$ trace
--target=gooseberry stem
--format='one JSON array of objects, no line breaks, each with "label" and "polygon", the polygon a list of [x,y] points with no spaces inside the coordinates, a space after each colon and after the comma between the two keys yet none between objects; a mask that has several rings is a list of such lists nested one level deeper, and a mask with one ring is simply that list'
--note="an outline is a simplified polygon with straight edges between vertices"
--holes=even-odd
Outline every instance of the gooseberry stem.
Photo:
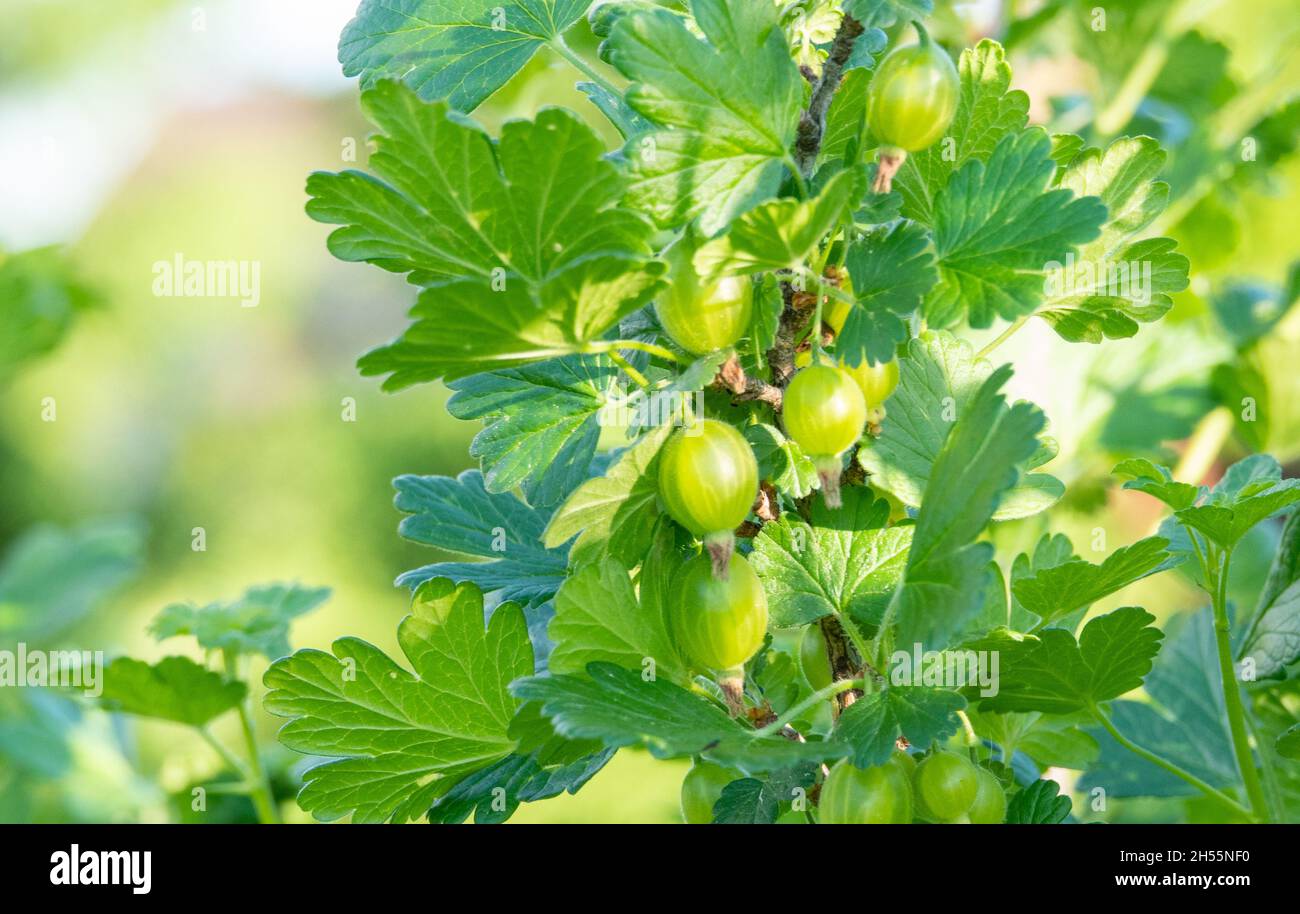
[{"label": "gooseberry stem", "polygon": [[812,707],[845,691],[864,688],[864,682],[860,679],[845,679],[836,681],[810,695],[765,726],[755,731],[755,736],[760,738],[777,734],[787,725]]},{"label": "gooseberry stem", "polygon": [[692,363],[670,350],[657,344],[636,340],[621,339],[612,341],[598,341],[587,344],[581,351],[586,354],[607,354],[623,349],[642,351],[662,359],[682,365],[688,365]]}]

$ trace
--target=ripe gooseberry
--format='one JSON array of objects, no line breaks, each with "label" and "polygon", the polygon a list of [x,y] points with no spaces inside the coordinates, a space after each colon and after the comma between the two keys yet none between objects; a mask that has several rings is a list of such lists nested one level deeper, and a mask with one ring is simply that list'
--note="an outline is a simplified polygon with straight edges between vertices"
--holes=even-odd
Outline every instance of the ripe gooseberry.
[{"label": "ripe gooseberry", "polygon": [[967,815],[974,803],[979,786],[978,768],[965,757],[951,752],[939,751],[919,763],[914,776],[914,784],[919,800],[925,811],[940,821],[951,822]]},{"label": "ripe gooseberry", "polygon": [[894,49],[877,67],[867,90],[867,120],[873,134],[882,142],[873,189],[880,194],[890,192],[893,177],[909,153],[926,149],[940,139],[948,129],[957,108],[960,81],[952,60],[944,50],[932,41],[922,24],[913,22],[920,43]]},{"label": "ripe gooseberry", "polygon": [[684,563],[674,577],[669,605],[669,621],[675,641],[685,657],[695,668],[719,672],[718,682],[734,709],[738,711],[743,685],[743,665],[763,645],[768,623],[768,604],[761,582],[747,561],[738,554],[731,554],[726,579],[720,579],[713,574],[709,557],[700,554]]},{"label": "ripe gooseberry", "polygon": [[758,492],[758,466],[749,444],[733,426],[719,420],[703,419],[674,433],[660,454],[659,493],[670,516],[693,534],[702,538],[713,559],[715,576],[725,577],[733,545],[735,528],[744,521],[753,505]]},{"label": "ripe gooseberry", "polygon": [[862,393],[867,407],[867,423],[878,430],[886,414],[884,403],[897,387],[899,382],[899,370],[897,359],[870,365],[865,358],[858,366],[848,366],[841,363],[841,367],[854,379]]},{"label": "ripe gooseberry", "polygon": [[905,765],[897,760],[898,752],[886,764],[865,769],[855,768],[848,759],[842,759],[833,767],[822,786],[819,800],[820,820],[823,824],[906,824],[912,821],[913,802],[912,791]]},{"label": "ripe gooseberry", "polygon": [[680,241],[666,255],[671,271],[669,288],[655,302],[655,312],[662,327],[674,342],[691,354],[702,355],[734,345],[748,329],[752,313],[753,284],[744,276],[701,277],[692,265],[693,246]]},{"label": "ripe gooseberry", "polygon": [[967,814],[972,824],[1001,824],[1005,821],[1007,805],[1005,793],[999,780],[985,768],[978,767],[978,786],[975,799]]},{"label": "ripe gooseberry", "polygon": [[867,407],[861,391],[852,377],[841,368],[825,365],[812,365],[796,374],[785,391],[782,413],[786,429],[790,436],[813,461],[818,471],[826,504],[832,508],[840,506],[839,479],[841,466],[840,455],[860,439],[867,416]]},{"label": "ripe gooseberry", "polygon": [[744,776],[738,771],[697,759],[687,773],[681,785],[680,798],[682,817],[687,824],[707,824],[713,822],[713,808],[726,785]]}]

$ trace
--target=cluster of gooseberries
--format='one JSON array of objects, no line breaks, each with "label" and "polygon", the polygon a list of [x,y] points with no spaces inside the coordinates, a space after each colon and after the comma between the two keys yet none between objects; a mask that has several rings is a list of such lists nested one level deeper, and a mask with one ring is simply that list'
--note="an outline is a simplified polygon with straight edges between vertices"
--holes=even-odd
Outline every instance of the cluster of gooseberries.
[{"label": "cluster of gooseberries", "polygon": [[[733,425],[717,419],[697,417],[669,439],[659,458],[658,489],[666,514],[703,542],[703,551],[679,567],[670,592],[669,619],[675,642],[695,670],[715,675],[734,712],[740,708],[744,665],[762,646],[768,626],[767,600],[758,576],[734,546],[734,531],[748,518],[759,491],[758,464],[746,438]],[[918,763],[900,751],[888,764],[863,770],[841,760],[828,774],[820,790],[821,822],[987,821],[1001,816],[1003,792],[993,776],[958,755],[938,753]],[[815,356],[801,351],[782,398],[780,419],[789,438],[815,463],[826,505],[837,509],[843,456],[869,430],[876,434],[885,415],[884,406],[900,380],[897,362],[847,364],[826,359],[814,343]],[[958,80],[951,61],[917,23],[920,44],[894,50],[877,68],[868,91],[867,110],[873,136],[880,142],[875,191],[889,190],[889,179],[908,152],[926,148],[944,134],[955,112]],[[697,357],[733,347],[749,330],[754,307],[752,282],[744,276],[702,274],[694,265],[694,242],[687,236],[664,253],[670,268],[670,285],[654,305],[659,325],[679,348]],[[741,774],[698,759],[682,786],[682,811],[688,822],[711,821],[713,805],[724,786]],[[816,625],[808,627],[801,648],[805,673],[815,690],[829,685],[832,677],[824,637]],[[852,305],[832,297],[824,322],[840,334]]]}]

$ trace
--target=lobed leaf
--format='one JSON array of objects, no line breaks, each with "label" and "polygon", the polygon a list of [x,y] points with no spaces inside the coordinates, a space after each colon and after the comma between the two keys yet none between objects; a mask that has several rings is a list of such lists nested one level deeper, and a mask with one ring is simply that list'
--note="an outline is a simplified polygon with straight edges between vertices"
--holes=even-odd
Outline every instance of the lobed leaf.
[{"label": "lobed leaf", "polygon": [[425,812],[448,785],[441,779],[457,777],[505,758],[517,745],[507,732],[518,706],[507,690],[510,681],[533,672],[533,655],[523,614],[515,603],[497,607],[485,631],[483,598],[476,586],[438,579],[398,627],[398,642],[412,670],[406,670],[374,646],[353,637],[336,640],[332,654],[304,649],[274,663],[265,674],[267,711],[290,720],[280,729],[279,740],[291,749],[334,759],[308,770],[298,800],[303,809],[326,821],[352,814],[354,822],[406,821]]},{"label": "lobed leaf", "polygon": [[185,657],[166,657],[154,664],[125,657],[117,658],[106,666],[102,673],[102,692],[98,701],[107,710],[166,720],[201,727],[240,704],[247,694],[247,687],[241,682],[230,680]]}]

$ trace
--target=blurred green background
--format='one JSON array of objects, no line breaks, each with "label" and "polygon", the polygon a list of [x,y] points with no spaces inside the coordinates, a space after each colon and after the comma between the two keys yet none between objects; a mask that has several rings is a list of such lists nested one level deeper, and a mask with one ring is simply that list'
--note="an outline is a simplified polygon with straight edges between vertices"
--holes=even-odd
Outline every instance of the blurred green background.
[{"label": "blurred green background", "polygon": [[[355,372],[355,357],[399,331],[413,292],[399,279],[327,255],[326,228],[305,218],[303,182],[311,170],[364,166],[366,125],[358,112],[356,86],[340,75],[334,46],[356,0],[120,0],[5,0],[0,17],[0,249],[8,254],[0,279],[0,558],[0,639],[156,658],[185,649],[182,641],[158,645],[144,631],[149,618],[170,601],[233,599],[250,584],[284,580],[333,587],[333,598],[294,628],[293,645],[320,647],[351,633],[392,651],[407,597],[391,585],[398,573],[443,557],[397,537],[390,479],[402,473],[453,474],[465,468],[475,425],[449,418],[441,385],[387,394]],[[1297,292],[1287,274],[1300,237],[1300,161],[1293,155],[1299,118],[1285,109],[1300,87],[1300,8],[1291,0],[1112,3],[1107,32],[1088,31],[1090,2],[940,3],[934,31],[951,50],[990,35],[1011,46],[1016,86],[1030,93],[1033,119],[1055,130],[1081,131],[1122,92],[1124,77],[1154,40],[1168,53],[1126,132],[1152,132],[1170,149],[1171,212],[1161,226],[1192,259],[1193,283],[1169,317],[1130,340],[1095,346],[1066,344],[1036,321],[999,351],[1017,364],[1013,392],[1043,406],[1062,451],[1050,470],[1071,487],[1064,507],[1050,515],[1052,527],[1086,544],[1103,529],[1109,550],[1151,531],[1155,503],[1106,489],[1116,456],[1145,453],[1176,461],[1183,441],[1224,396],[1211,368],[1257,371],[1270,395],[1266,421],[1223,439],[1205,474],[1248,449],[1271,449],[1286,462],[1300,457],[1300,322],[1287,312]],[[50,697],[0,700],[0,821],[161,821],[186,815],[171,795],[220,770],[212,750],[177,726],[110,717]],[[675,821],[678,785],[686,767],[624,750],[581,794],[523,807],[513,821]],[[613,141],[615,136],[573,86],[577,72],[545,52],[474,116],[491,128],[550,103],[574,108]],[[153,265],[179,253],[191,260],[250,260],[261,264],[261,303],[245,309],[236,298],[155,297]],[[1198,605],[1196,590],[1166,574],[1096,609],[1139,602],[1161,616]],[[257,718],[289,820],[303,818],[291,801],[298,758],[274,744],[275,721]],[[997,531],[1003,560],[1030,546],[1046,528],[1046,516]],[[1265,531],[1235,578],[1248,605],[1271,548]],[[1260,342],[1231,332],[1241,308],[1276,324]],[[43,560],[48,587],[18,588],[24,568]],[[1262,123],[1258,158],[1244,162],[1233,151]],[[67,586],[82,577],[92,584],[74,600]],[[584,25],[574,44],[595,59]],[[207,549],[194,551],[195,528],[202,528]]]}]

